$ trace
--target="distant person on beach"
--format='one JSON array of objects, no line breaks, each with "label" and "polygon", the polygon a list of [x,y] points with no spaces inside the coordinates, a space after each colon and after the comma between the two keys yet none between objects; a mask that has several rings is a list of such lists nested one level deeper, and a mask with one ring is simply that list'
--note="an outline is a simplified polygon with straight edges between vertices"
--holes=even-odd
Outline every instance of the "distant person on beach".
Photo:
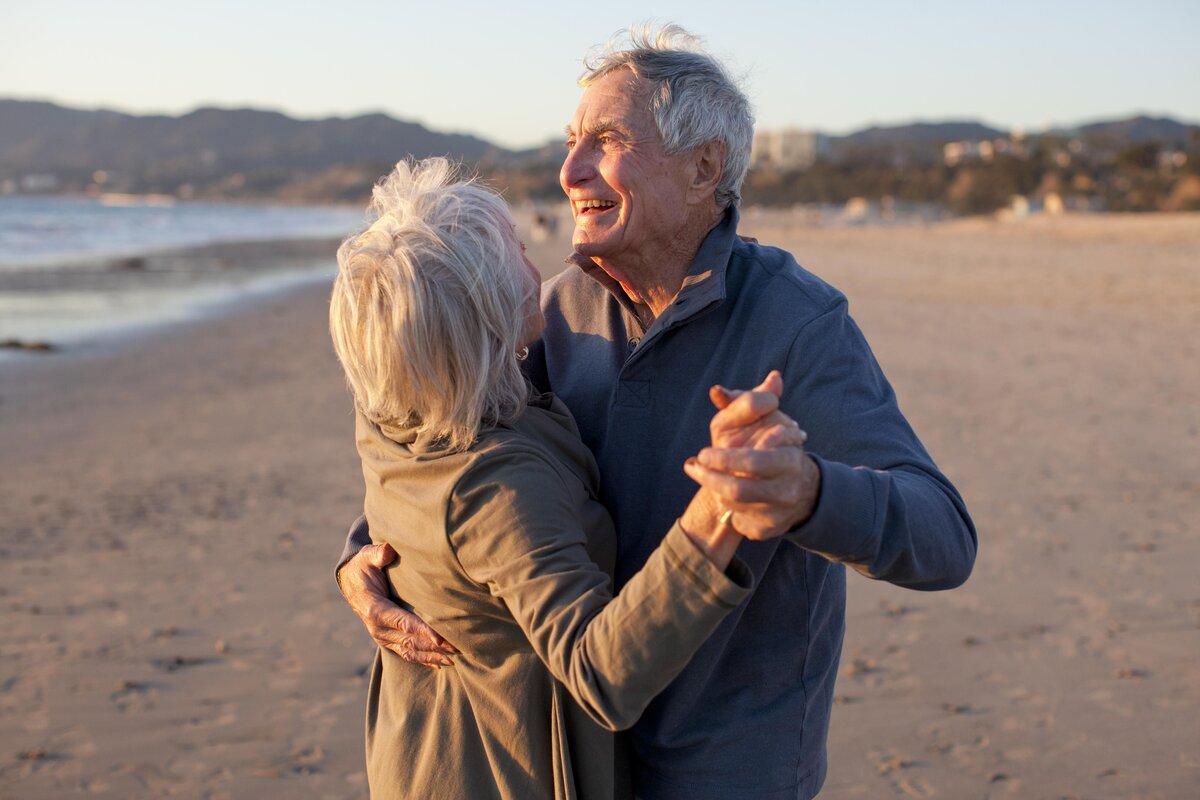
[{"label": "distant person on beach", "polygon": [[[331,335],[358,409],[357,441],[366,480],[366,514],[374,540],[389,543],[399,558],[386,574],[391,588],[458,648],[453,669],[429,670],[380,648],[372,670],[368,706],[367,764],[374,797],[608,798],[627,793],[628,769],[622,769],[610,731],[631,726],[653,696],[669,683],[716,626],[750,594],[749,568],[732,557],[740,539],[713,492],[700,488],[642,566],[614,598],[611,588],[616,541],[610,516],[598,500],[598,469],[567,408],[554,395],[534,392],[518,363],[541,334],[540,276],[524,255],[507,208],[496,193],[457,179],[446,159],[401,164],[374,189],[371,225],[341,246],[330,311]],[[777,413],[779,381],[774,373],[758,390],[738,395],[712,418],[713,444],[773,446],[802,443],[800,429]]]},{"label": "distant person on beach", "polygon": [[[574,218],[575,266],[547,283],[543,296],[546,327],[523,366],[534,385],[563,399],[600,468],[600,498],[613,517],[617,538],[615,588],[631,585],[687,506],[696,481],[732,510],[732,525],[748,538],[737,551],[754,575],[756,586],[648,707],[626,738],[632,752],[633,792],[641,800],[810,799],[820,790],[826,774],[826,742],[845,620],[846,565],[869,577],[920,590],[951,589],[967,579],[975,558],[977,536],[961,497],[935,465],[900,412],[893,391],[848,311],[845,296],[801,267],[790,254],[737,236],[740,191],[749,160],[754,125],[748,100],[720,63],[677,26],[636,32],[585,62],[582,99],[566,133],[568,151],[560,175]],[[454,638],[394,603],[381,591],[380,568],[394,556],[385,545],[371,546],[366,524],[353,527],[338,573],[345,596],[380,645],[418,664],[452,664]],[[773,369],[783,372],[782,412],[806,429],[808,442],[766,450],[709,448],[710,385],[748,386]]]}]

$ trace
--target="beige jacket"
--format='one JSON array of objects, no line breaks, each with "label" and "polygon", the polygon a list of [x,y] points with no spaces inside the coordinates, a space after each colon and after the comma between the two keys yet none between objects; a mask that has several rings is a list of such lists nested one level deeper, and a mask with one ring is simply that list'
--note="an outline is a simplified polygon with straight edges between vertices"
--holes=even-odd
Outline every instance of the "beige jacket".
[{"label": "beige jacket", "polygon": [[532,401],[515,425],[485,432],[470,452],[450,453],[402,428],[381,428],[360,417],[356,433],[366,481],[366,514],[374,541],[388,541],[400,555],[387,572],[396,595],[461,651],[454,667],[437,670],[405,663],[389,651],[378,652],[371,675],[367,716],[367,764],[372,798],[478,798],[610,800],[628,793],[612,731],[628,727],[675,676],[726,614],[750,593],[750,574],[738,560],[723,574],[699,552],[676,524],[637,575],[613,598],[610,580],[616,546],[611,520],[597,499],[598,471],[565,406],[547,394]]}]

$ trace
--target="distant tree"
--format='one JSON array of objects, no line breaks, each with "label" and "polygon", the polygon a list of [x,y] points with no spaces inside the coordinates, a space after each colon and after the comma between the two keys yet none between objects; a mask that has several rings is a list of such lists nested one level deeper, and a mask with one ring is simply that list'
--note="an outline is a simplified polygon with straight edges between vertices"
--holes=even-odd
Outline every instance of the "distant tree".
[{"label": "distant tree", "polygon": [[1156,142],[1143,142],[1123,148],[1117,155],[1117,167],[1124,170],[1153,169],[1157,167],[1160,150],[1160,144]]}]

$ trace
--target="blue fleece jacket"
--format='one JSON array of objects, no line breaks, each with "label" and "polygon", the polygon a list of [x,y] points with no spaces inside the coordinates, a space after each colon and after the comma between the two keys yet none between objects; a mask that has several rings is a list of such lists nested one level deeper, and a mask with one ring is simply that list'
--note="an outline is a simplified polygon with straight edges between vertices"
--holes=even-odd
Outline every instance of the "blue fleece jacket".
[{"label": "blue fleece jacket", "polygon": [[755,593],[721,625],[677,679],[653,702],[631,733],[637,794],[647,800],[810,798],[820,790],[826,767],[825,747],[844,626],[846,564],[871,577],[916,589],[950,589],[966,580],[976,553],[976,533],[958,492],[938,470],[897,407],[895,396],[839,292],[799,266],[789,253],[737,237],[735,209],[705,239],[673,304],[645,328],[646,310],[633,305],[614,280],[589,261],[576,257],[577,266],[550,280],[543,291],[548,328],[527,362],[534,385],[557,394],[576,416],[582,437],[599,462],[603,500],[617,524],[617,587],[640,568],[696,490],[681,464],[709,443],[710,385],[751,388],[772,369],[780,369],[786,385],[781,407],[809,433],[807,448],[821,468],[821,492],[811,519],[779,541],[743,543],[738,551],[757,577]]}]

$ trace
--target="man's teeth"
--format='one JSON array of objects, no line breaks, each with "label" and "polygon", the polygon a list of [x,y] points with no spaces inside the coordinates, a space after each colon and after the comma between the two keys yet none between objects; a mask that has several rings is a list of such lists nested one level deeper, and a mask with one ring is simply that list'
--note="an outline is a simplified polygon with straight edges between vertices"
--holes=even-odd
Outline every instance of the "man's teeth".
[{"label": "man's teeth", "polygon": [[585,200],[579,201],[578,205],[581,210],[596,208],[608,208],[613,207],[617,204],[613,201],[607,200]]}]

